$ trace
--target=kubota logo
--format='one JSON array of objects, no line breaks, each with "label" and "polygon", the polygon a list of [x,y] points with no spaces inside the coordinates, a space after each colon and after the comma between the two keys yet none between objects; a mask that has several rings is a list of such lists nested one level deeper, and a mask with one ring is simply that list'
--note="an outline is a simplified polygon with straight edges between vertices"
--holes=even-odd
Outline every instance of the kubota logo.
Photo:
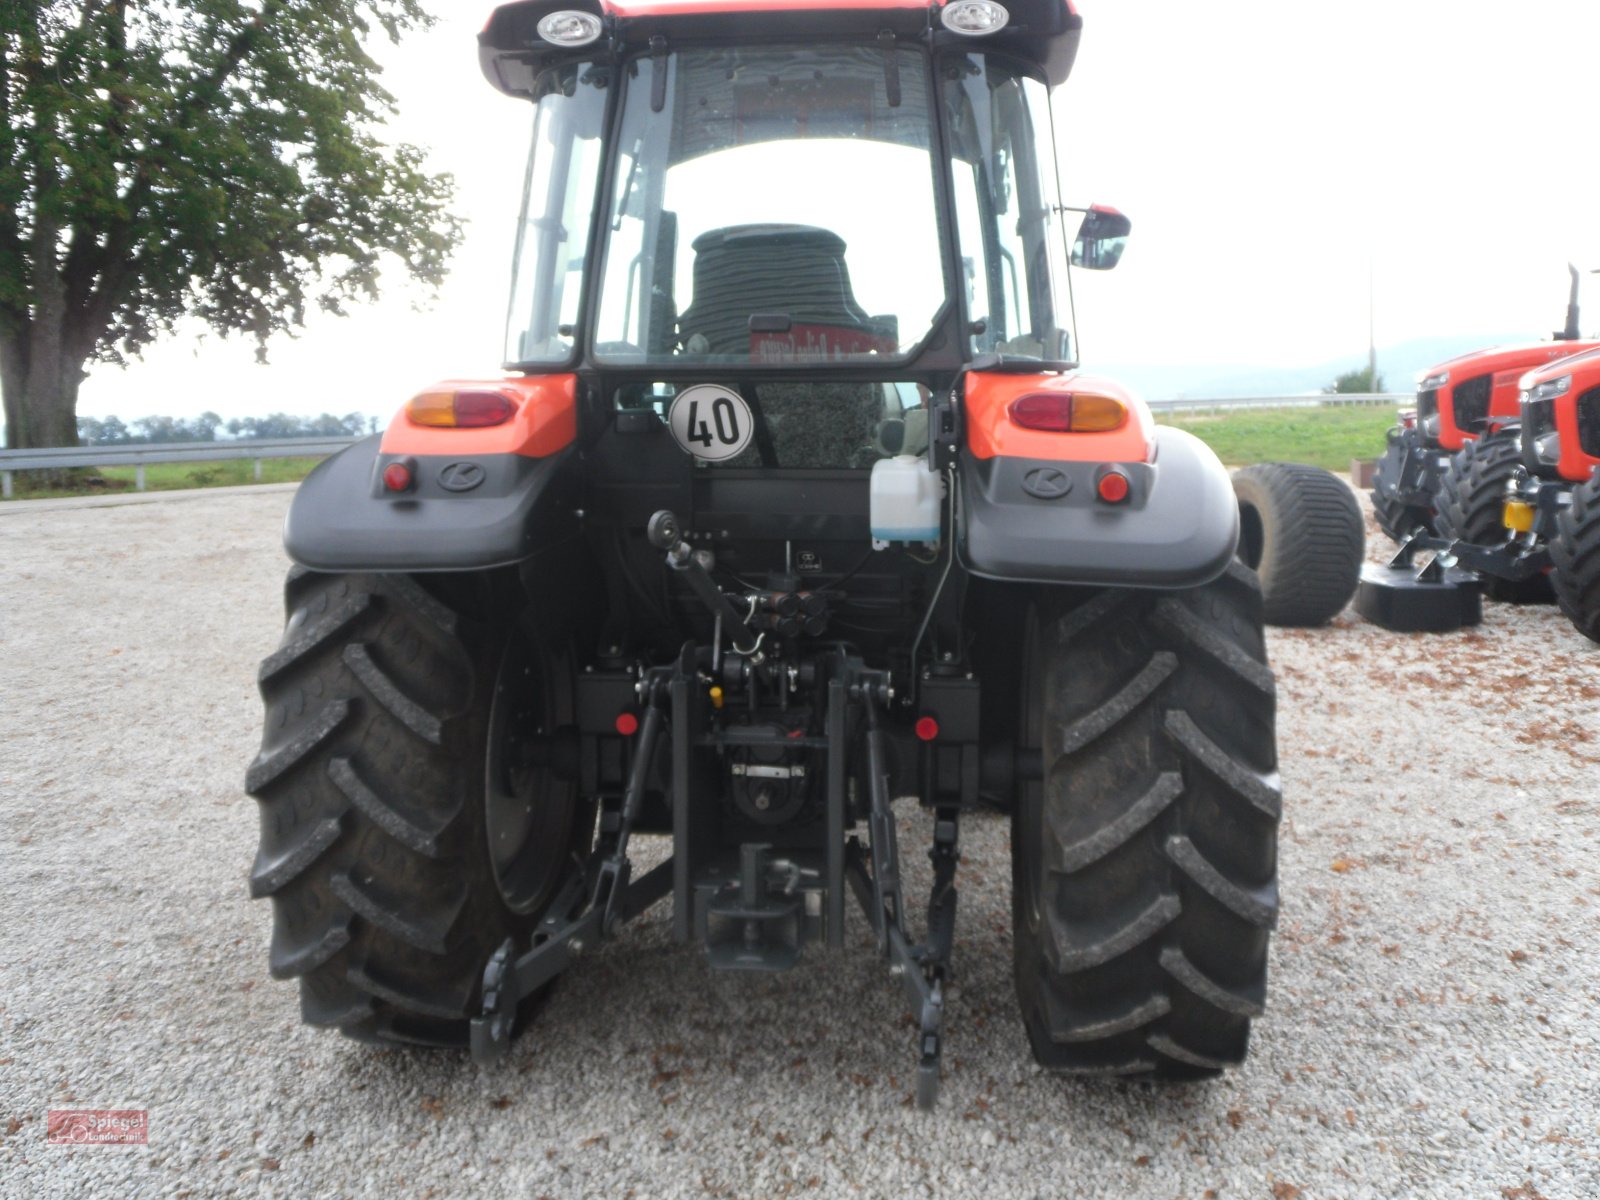
[{"label": "kubota logo", "polygon": [[1023,481],[1023,488],[1028,494],[1038,498],[1047,500],[1060,498],[1070,491],[1072,484],[1071,478],[1064,472],[1056,468],[1042,467],[1028,472]]},{"label": "kubota logo", "polygon": [[441,469],[438,476],[440,485],[445,489],[452,492],[466,492],[480,486],[486,478],[486,472],[482,466],[471,462],[456,462],[447,465]]}]

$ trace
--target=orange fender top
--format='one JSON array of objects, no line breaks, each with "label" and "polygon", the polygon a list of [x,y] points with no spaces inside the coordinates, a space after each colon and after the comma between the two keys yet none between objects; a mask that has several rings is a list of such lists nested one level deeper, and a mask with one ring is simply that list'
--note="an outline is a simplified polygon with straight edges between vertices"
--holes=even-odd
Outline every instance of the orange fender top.
[{"label": "orange fender top", "polygon": [[577,431],[577,376],[563,375],[520,376],[489,380],[447,380],[423,390],[425,394],[459,391],[487,391],[501,393],[516,407],[510,419],[499,425],[471,428],[423,426],[412,422],[406,406],[391,420],[380,445],[380,454],[417,456],[514,454],[529,457],[544,457],[557,453],[576,440]]},{"label": "orange fender top", "polygon": [[[1147,405],[1126,387],[1110,379],[1080,373],[1027,375],[974,372],[967,374],[964,401],[967,446],[975,457],[985,459],[1001,456],[1041,460],[1126,463],[1150,461],[1154,443],[1154,423]],[[1008,407],[1021,397],[1038,394],[1063,394],[1102,397],[1118,401],[1128,410],[1128,418],[1120,428],[1106,432],[1051,432],[1024,428],[1010,421]]]}]

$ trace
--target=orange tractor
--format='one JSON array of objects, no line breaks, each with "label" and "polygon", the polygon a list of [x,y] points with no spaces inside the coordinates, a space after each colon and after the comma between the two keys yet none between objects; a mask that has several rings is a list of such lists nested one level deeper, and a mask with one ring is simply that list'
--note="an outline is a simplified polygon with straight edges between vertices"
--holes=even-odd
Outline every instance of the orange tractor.
[{"label": "orange tractor", "polygon": [[[1447,629],[1476,621],[1478,587],[1499,598],[1528,599],[1552,594],[1579,631],[1600,642],[1600,349],[1589,349],[1529,371],[1519,379],[1519,414],[1501,435],[1469,443],[1453,460],[1442,484],[1437,534],[1420,529],[1405,538],[1391,567],[1367,569],[1357,597],[1358,611],[1389,628]],[[1435,557],[1419,572],[1413,568],[1415,556],[1428,551]]]},{"label": "orange tractor", "polygon": [[[267,723],[247,785],[260,802],[262,836],[250,886],[273,903],[272,974],[298,980],[304,1020],[372,1041],[465,1047],[493,1061],[546,986],[648,906],[669,901],[673,936],[701,948],[710,971],[783,972],[867,933],[912,1012],[919,1102],[933,1102],[944,1042],[963,818],[1000,807],[1012,822],[1015,986],[1032,1054],[1057,1073],[1185,1079],[1240,1063],[1265,1000],[1280,808],[1273,701],[1256,576],[1236,560],[1241,515],[1228,474],[1211,452],[1116,383],[1079,370],[1068,274],[1118,264],[1130,222],[1112,209],[1063,206],[1051,95],[1073,67],[1083,22],[1067,0],[523,0],[496,8],[479,40],[490,83],[532,107],[532,150],[514,266],[505,373],[427,388],[382,432],[322,464],[301,486],[286,522],[288,628],[259,673]],[[905,892],[895,802],[915,797],[933,864],[923,923]],[[652,836],[666,843],[661,863],[635,877],[629,848]]]},{"label": "orange tractor", "polygon": [[1402,413],[1398,424],[1388,434],[1386,450],[1378,465],[1371,498],[1378,525],[1396,542],[1419,530],[1472,542],[1499,527],[1498,497],[1519,455],[1515,428],[1520,418],[1520,380],[1524,374],[1567,356],[1600,347],[1600,341],[1579,337],[1578,269],[1570,266],[1571,288],[1565,324],[1552,341],[1475,351],[1431,368],[1420,376],[1415,410]]}]

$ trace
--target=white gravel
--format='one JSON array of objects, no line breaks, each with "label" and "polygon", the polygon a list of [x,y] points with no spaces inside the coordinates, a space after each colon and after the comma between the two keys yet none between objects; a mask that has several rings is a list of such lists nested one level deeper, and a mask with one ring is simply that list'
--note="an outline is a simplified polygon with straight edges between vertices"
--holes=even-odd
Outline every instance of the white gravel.
[{"label": "white gravel", "polygon": [[[282,490],[113,507],[0,505],[0,864],[0,1192],[5,1196],[785,1196],[1513,1197],[1600,1196],[1600,844],[1600,654],[1552,610],[1492,607],[1482,628],[1449,636],[1392,636],[1346,615],[1325,631],[1274,633],[1286,808],[1271,1000],[1246,1067],[1222,1081],[1174,1090],[1061,1082],[1034,1070],[1014,1005],[1010,974],[1007,831],[995,817],[968,821],[944,1099],[932,1116],[909,1106],[913,1032],[863,934],[833,961],[815,951],[795,974],[755,979],[710,975],[655,910],[573,971],[505,1066],[486,1072],[451,1054],[375,1051],[299,1025],[295,987],[267,978],[268,906],[245,897],[257,817],[240,784],[259,737],[254,667],[278,637]],[[47,1108],[148,1108],[149,1147],[48,1147]],[[907,812],[908,859],[921,866],[925,823]]]}]

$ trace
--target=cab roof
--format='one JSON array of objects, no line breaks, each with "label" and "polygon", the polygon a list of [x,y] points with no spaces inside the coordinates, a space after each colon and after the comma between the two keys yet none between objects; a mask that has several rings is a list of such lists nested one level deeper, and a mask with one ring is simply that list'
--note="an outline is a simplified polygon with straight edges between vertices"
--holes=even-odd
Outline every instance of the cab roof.
[{"label": "cab roof", "polygon": [[[1067,79],[1075,59],[1082,22],[1071,0],[998,0],[1008,11],[1010,20],[1000,32],[979,37],[963,36],[945,29],[938,18],[946,0],[740,0],[518,0],[495,8],[479,38],[480,63],[488,82],[509,95],[527,98],[536,94],[535,80],[548,68],[570,62],[608,58],[651,48],[653,38],[670,50],[676,43],[745,44],[825,37],[872,39],[886,32],[902,43],[930,43],[937,47],[970,51],[995,50],[1036,63],[1052,88]],[[575,49],[553,45],[538,36],[539,20],[560,11],[579,11],[601,18],[603,33],[595,42]]]}]

